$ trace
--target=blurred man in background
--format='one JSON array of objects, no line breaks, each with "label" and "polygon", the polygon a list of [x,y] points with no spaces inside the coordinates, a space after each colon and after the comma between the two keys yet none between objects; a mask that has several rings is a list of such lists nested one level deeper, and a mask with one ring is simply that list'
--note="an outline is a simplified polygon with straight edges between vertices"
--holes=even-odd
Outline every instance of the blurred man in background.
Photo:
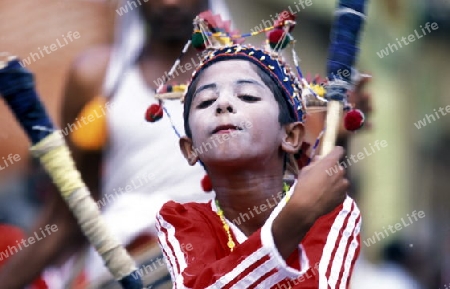
[{"label": "blurred man in background", "polygon": [[[77,165],[94,198],[98,200],[108,225],[124,245],[129,244],[142,235],[151,236],[154,229],[154,221],[156,213],[164,202],[173,199],[181,201],[196,200],[208,200],[211,196],[204,193],[199,184],[204,173],[199,164],[193,168],[186,163],[178,147],[178,138],[172,129],[170,119],[166,115],[156,123],[147,123],[144,118],[146,107],[158,101],[154,98],[155,82],[168,71],[192,33],[192,20],[200,12],[208,9],[208,0],[176,1],[144,1],[119,17],[116,43],[112,46],[93,48],[83,53],[73,63],[67,80],[62,110],[62,124],[75,124],[80,115],[92,101],[100,103],[102,98],[109,103],[106,114],[83,128],[71,126],[67,139]],[[55,192],[47,203],[35,227],[39,228],[49,224],[56,224],[59,229],[58,233],[42,240],[16,254],[0,272],[0,284],[6,288],[22,288],[53,262],[62,263],[86,246],[87,242],[72,215],[59,195]],[[81,259],[71,258],[63,268],[49,270],[44,274],[50,288],[67,287],[66,280],[75,278],[66,274]],[[97,122],[107,122],[108,145],[98,144],[98,140],[81,140],[73,138],[77,130],[96,130]],[[106,271],[100,258],[91,250],[86,257],[89,266],[86,277],[87,284],[103,275]],[[182,118],[182,104],[178,101],[173,101],[165,105],[178,131],[183,131]],[[185,82],[190,78],[190,72],[175,76],[174,81]],[[196,51],[190,50],[184,58],[186,62],[197,59]],[[123,1],[118,7],[129,7],[127,1]],[[174,184],[178,185],[177,190],[172,189]],[[224,3],[215,0],[215,5]]]}]

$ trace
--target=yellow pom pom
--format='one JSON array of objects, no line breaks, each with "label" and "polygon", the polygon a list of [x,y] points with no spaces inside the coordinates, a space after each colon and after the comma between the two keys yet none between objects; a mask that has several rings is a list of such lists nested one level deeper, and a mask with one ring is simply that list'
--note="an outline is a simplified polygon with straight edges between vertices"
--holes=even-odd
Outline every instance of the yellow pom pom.
[{"label": "yellow pom pom", "polygon": [[326,93],[326,89],[322,86],[317,84],[310,84],[311,88],[318,96],[323,97],[324,97]]},{"label": "yellow pom pom", "polygon": [[188,85],[179,84],[181,85],[174,85],[172,88],[172,92],[184,92],[186,90],[187,86]]},{"label": "yellow pom pom", "polygon": [[91,151],[100,150],[103,148],[107,140],[106,105],[106,98],[102,96],[98,96],[87,103],[80,113],[77,118],[76,126],[70,134],[70,139],[78,148]]}]

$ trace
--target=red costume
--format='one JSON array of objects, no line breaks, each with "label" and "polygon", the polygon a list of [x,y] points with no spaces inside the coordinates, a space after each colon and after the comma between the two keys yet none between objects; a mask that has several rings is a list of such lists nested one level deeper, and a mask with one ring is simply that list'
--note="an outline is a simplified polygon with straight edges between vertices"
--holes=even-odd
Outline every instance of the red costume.
[{"label": "red costume", "polygon": [[318,219],[307,234],[297,249],[286,261],[282,258],[274,244],[271,228],[273,221],[286,202],[280,202],[261,229],[247,237],[231,221],[227,221],[231,228],[232,238],[237,245],[231,253],[227,245],[228,237],[219,216],[214,202],[181,204],[173,202],[165,203],[157,218],[157,226],[159,233],[159,242],[164,254],[175,288],[277,288],[296,288],[309,289],[348,288],[352,271],[360,250],[360,238],[359,234],[361,222],[360,213],[356,203],[348,196],[344,203],[328,214]]}]

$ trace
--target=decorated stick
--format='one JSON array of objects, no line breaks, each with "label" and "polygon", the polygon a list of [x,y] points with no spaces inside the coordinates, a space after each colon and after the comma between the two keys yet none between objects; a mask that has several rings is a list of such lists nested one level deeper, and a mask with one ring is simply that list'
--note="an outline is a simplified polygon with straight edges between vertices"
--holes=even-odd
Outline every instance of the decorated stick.
[{"label": "decorated stick", "polygon": [[87,238],[104,260],[105,265],[120,283],[124,289],[142,289],[143,285],[136,271],[134,262],[123,247],[110,232],[103,220],[96,204],[92,198],[88,189],[82,180],[79,172],[76,168],[70,152],[60,131],[56,130],[36,92],[32,74],[22,66],[16,58],[10,57],[7,62],[0,62],[0,93],[24,130],[32,143],[31,152],[34,157],[38,158],[60,191],[64,199],[73,213]]},{"label": "decorated stick", "polygon": [[326,129],[323,140],[322,155],[328,154],[334,147],[341,119],[343,108],[347,100],[347,92],[350,88],[351,80],[352,68],[355,62],[358,49],[359,36],[365,16],[365,8],[366,0],[340,0],[337,8],[335,12],[335,18],[331,34],[331,41],[327,65],[327,74],[329,81],[326,87],[327,92],[326,97],[328,101],[327,108]]}]

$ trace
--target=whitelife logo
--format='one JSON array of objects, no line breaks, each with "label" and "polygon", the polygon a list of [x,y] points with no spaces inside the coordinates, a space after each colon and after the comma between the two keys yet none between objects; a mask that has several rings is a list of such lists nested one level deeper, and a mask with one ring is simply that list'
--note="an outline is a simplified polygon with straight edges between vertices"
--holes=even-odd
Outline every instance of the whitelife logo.
[{"label": "whitelife logo", "polygon": [[405,227],[407,227],[414,223],[416,221],[425,217],[425,213],[422,211],[417,212],[416,210],[411,213],[411,217],[408,213],[407,215],[408,221],[401,217],[401,223],[399,222],[394,225],[395,226],[389,225],[387,229],[383,226],[383,232],[375,232],[375,234],[371,237],[370,237],[363,241],[366,246],[369,247],[374,244],[378,241],[380,241],[390,235],[389,232],[393,233],[392,234],[397,232],[401,230]]},{"label": "whitelife logo", "polygon": [[34,236],[30,236],[26,239],[22,239],[19,243],[19,240],[16,240],[17,245],[8,246],[6,250],[1,252],[0,253],[0,261],[4,259],[6,260],[9,257],[20,251],[25,247],[25,248],[45,238],[49,236],[53,233],[58,231],[58,228],[56,224],[51,225],[47,224],[44,229],[40,228],[40,234],[37,233],[39,232],[34,232]]},{"label": "whitelife logo", "polygon": [[7,158],[5,160],[5,157],[2,157],[3,163],[4,166],[3,167],[0,161],[0,171],[5,169],[6,168],[10,166],[8,165],[12,165],[16,162],[20,161],[21,159],[19,154],[14,154],[16,155],[9,154]]},{"label": "whitelife logo", "polygon": [[[23,59],[20,63],[23,67],[25,67],[38,60],[45,57],[45,55],[48,55],[57,50],[63,47],[64,47],[75,40],[80,38],[81,37],[79,32],[77,31],[73,32],[69,31],[66,36],[62,34],[62,41],[59,40],[61,39],[56,39],[56,44],[54,43],[48,46],[46,44],[42,49],[38,46],[39,53],[35,52],[30,52],[28,57]],[[46,54],[43,53],[45,52]]]},{"label": "whitelife logo", "polygon": [[[381,59],[388,56],[390,53],[394,53],[394,52],[399,50],[398,46],[402,49],[403,48],[402,43],[406,46],[415,41],[427,35],[426,29],[429,33],[439,28],[438,24],[435,22],[431,23],[427,22],[424,29],[421,24],[420,27],[423,34],[421,34],[415,29],[413,34],[408,35],[407,37],[403,36],[400,41],[397,37],[396,39],[398,47],[395,43],[393,44],[389,43],[387,47],[377,52],[378,57]],[[395,47],[395,51],[394,50]]]}]

